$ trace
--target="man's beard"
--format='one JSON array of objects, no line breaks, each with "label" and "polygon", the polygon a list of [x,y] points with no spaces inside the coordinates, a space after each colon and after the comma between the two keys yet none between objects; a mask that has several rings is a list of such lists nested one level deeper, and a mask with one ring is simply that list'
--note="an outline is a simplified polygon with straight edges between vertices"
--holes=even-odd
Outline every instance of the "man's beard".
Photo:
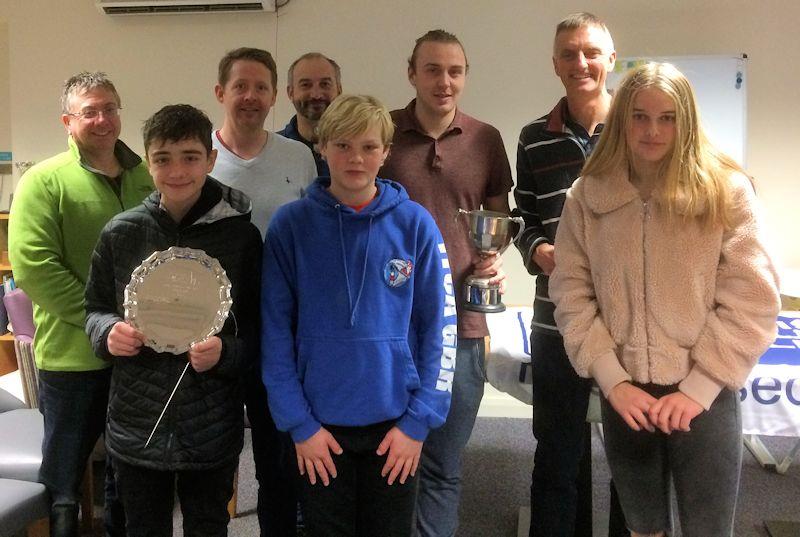
[{"label": "man's beard", "polygon": [[318,121],[324,112],[330,104],[330,101],[326,99],[315,100],[297,101],[295,104],[297,112],[310,121]]}]

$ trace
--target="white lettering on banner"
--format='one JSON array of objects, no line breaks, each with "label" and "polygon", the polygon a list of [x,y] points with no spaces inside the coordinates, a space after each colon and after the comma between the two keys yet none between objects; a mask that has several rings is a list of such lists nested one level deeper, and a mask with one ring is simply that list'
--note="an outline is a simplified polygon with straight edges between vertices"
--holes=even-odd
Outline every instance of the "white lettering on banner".
[{"label": "white lettering on banner", "polygon": [[[448,392],[452,392],[457,346],[457,326],[454,321],[456,313],[454,292],[451,273],[447,270],[443,277],[443,287],[445,295],[443,317],[448,320],[442,329],[442,340],[443,348],[440,363],[440,368],[435,390]],[[442,266],[446,269],[450,269],[444,244],[440,242],[439,251],[442,257]]]}]

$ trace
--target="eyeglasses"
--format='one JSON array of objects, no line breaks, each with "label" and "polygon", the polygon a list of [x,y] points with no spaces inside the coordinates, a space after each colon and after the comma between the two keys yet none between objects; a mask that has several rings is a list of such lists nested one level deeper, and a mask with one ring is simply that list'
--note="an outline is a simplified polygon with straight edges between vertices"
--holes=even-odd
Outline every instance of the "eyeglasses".
[{"label": "eyeglasses", "polygon": [[75,113],[68,113],[67,115],[80,119],[89,120],[97,119],[101,115],[107,118],[111,119],[119,116],[121,107],[115,106],[110,106],[101,110],[93,109],[88,109]]}]

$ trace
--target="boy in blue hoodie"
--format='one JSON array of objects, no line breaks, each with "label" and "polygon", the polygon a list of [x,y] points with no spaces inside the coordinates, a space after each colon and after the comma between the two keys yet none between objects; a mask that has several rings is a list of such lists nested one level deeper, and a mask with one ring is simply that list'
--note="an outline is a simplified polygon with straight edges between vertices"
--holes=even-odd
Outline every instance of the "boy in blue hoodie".
[{"label": "boy in blue hoodie", "polygon": [[456,349],[455,303],[444,242],[429,212],[410,200],[400,184],[375,177],[387,155],[394,128],[387,110],[373,97],[343,95],[335,100],[321,118],[318,128],[320,151],[329,164],[331,176],[318,178],[304,198],[281,207],[273,218],[265,241],[262,291],[263,346],[262,351],[263,377],[276,427],[289,432],[296,446],[298,468],[305,484],[304,514],[308,531],[318,536],[409,536],[412,532],[417,470],[422,444],[430,429],[443,425],[449,407]]}]

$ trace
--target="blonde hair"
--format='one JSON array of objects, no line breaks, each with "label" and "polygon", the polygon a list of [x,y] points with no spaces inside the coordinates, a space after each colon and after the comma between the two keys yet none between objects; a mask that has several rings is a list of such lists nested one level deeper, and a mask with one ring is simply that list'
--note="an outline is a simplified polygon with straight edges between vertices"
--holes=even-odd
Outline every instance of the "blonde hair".
[{"label": "blonde hair", "polygon": [[741,166],[714,146],[707,137],[700,122],[694,91],[685,76],[669,63],[647,63],[632,69],[625,77],[615,93],[600,141],[583,169],[583,175],[603,176],[629,169],[632,157],[627,137],[627,128],[630,123],[635,99],[640,91],[651,88],[661,91],[670,98],[675,106],[675,137],[671,153],[663,158],[659,174],[662,180],[663,201],[669,215],[673,217],[681,213],[686,217],[697,216],[705,225],[717,224],[729,229],[731,218],[731,187],[729,176],[734,172],[745,173]]},{"label": "blonde hair", "polygon": [[379,100],[374,97],[366,95],[352,95],[342,94],[333,101],[322,115],[316,129],[320,147],[324,145],[331,140],[363,133],[372,127],[377,126],[380,130],[383,146],[390,146],[394,131],[394,125],[387,109]]}]

